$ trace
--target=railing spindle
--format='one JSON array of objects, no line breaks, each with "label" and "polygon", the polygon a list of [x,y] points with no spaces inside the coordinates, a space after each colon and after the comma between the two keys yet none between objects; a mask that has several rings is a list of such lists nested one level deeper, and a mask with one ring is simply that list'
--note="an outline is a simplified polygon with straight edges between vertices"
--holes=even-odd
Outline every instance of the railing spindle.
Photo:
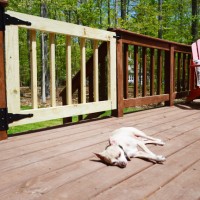
[{"label": "railing spindle", "polygon": [[154,95],[154,73],[155,63],[155,59],[154,48],[151,48],[150,53],[150,95]]},{"label": "railing spindle", "polygon": [[138,95],[138,46],[135,45],[134,48],[134,97],[137,97]]},{"label": "railing spindle", "polygon": [[55,77],[55,34],[51,33],[50,36],[50,90],[51,102],[51,106],[54,107],[56,106],[56,91],[55,80],[56,82]]},{"label": "railing spindle", "polygon": [[142,75],[143,81],[142,80],[143,84],[142,91],[142,96],[146,96],[146,92],[147,80],[147,51],[146,47],[143,47],[142,50],[142,63],[143,71]]},{"label": "railing spindle", "polygon": [[178,55],[178,59],[177,63],[178,61],[177,70],[177,92],[180,92],[181,90],[181,54],[179,51]]},{"label": "railing spindle", "polygon": [[94,84],[93,82],[94,88],[94,101],[97,102],[99,101],[99,79],[98,75],[99,77],[98,68],[98,41],[96,40],[94,40],[93,54],[94,56],[93,63],[94,71],[93,76],[94,76],[93,80]]},{"label": "railing spindle", "polygon": [[158,55],[157,60],[157,94],[160,95],[162,90],[162,54],[161,50],[158,50],[157,55],[158,53],[157,57]]},{"label": "railing spindle", "polygon": [[123,73],[124,79],[124,98],[127,99],[128,97],[128,45],[126,44],[124,44],[124,58],[123,62],[124,62],[123,64],[124,68],[123,72],[125,73]]},{"label": "railing spindle", "polygon": [[37,109],[38,107],[38,99],[37,95],[38,97],[37,90],[38,90],[37,85],[37,60],[36,43],[36,32],[35,30],[31,30],[31,35],[30,33],[31,37],[31,84],[32,100],[32,105],[33,109]]},{"label": "railing spindle", "polygon": [[81,103],[86,103],[86,57],[85,42],[85,38],[81,38],[80,42],[81,46],[80,45],[81,49]]},{"label": "railing spindle", "polygon": [[72,103],[72,82],[71,67],[71,36],[66,36],[66,95],[67,105],[71,105]]}]

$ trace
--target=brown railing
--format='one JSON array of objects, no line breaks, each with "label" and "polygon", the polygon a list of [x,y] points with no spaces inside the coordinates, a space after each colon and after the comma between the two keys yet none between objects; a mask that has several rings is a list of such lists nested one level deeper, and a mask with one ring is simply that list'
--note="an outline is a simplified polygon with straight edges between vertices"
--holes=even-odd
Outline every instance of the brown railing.
[{"label": "brown railing", "polygon": [[[191,60],[191,46],[173,42],[172,42],[135,33],[121,29],[108,29],[111,31],[116,32],[117,36],[117,92],[117,110],[112,114],[119,117],[123,115],[124,108],[156,104],[163,102],[167,105],[171,106],[174,104],[174,100],[178,98],[182,98],[187,96],[189,91],[189,76],[190,72],[189,67]],[[102,101],[107,98],[105,89],[103,89],[107,81],[105,66],[107,51],[106,43],[104,43],[99,47],[100,73],[100,95]],[[89,82],[93,83],[93,62],[92,64],[93,56],[88,61],[86,66],[87,75]],[[78,73],[73,79],[73,93],[78,90],[80,90],[80,73]],[[66,104],[66,92],[65,88],[61,94],[63,98],[63,104]],[[89,83],[89,99],[93,99],[92,87]],[[65,122],[70,121],[69,118]],[[133,79],[129,80],[130,76]],[[97,113],[92,116],[97,116]]]},{"label": "brown railing", "polygon": [[[124,108],[131,107],[153,104],[157,104],[163,102],[167,105],[174,105],[174,99],[188,96],[189,86],[189,66],[191,58],[191,48],[190,46],[151,37],[119,29],[110,29],[108,30],[116,32],[118,40],[117,44],[117,98],[118,106],[116,114],[118,116],[123,116],[123,112]],[[133,80],[129,83],[129,77],[132,76]]]}]

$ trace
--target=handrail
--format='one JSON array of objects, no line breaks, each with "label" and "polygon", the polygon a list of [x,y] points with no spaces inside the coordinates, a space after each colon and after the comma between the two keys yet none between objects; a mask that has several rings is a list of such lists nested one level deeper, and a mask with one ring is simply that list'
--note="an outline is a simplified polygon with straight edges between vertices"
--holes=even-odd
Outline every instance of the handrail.
[{"label": "handrail", "polygon": [[183,44],[162,39],[156,38],[149,36],[141,34],[118,28],[110,28],[107,30],[112,31],[117,33],[115,34],[119,37],[117,38],[123,39],[124,43],[147,47],[151,48],[155,48],[163,50],[170,50],[170,46],[168,45],[173,45],[175,51],[180,52],[191,53],[191,46],[189,45]]}]

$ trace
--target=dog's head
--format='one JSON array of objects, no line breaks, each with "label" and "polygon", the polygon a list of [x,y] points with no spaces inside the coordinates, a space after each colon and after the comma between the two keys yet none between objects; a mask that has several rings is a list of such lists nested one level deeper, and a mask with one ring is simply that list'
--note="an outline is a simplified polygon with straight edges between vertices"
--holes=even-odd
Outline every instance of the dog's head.
[{"label": "dog's head", "polygon": [[116,145],[111,145],[107,147],[103,152],[99,153],[95,153],[95,155],[99,158],[105,163],[109,165],[116,166],[123,168],[126,167],[128,161],[127,160],[125,154],[123,150],[120,146]]}]

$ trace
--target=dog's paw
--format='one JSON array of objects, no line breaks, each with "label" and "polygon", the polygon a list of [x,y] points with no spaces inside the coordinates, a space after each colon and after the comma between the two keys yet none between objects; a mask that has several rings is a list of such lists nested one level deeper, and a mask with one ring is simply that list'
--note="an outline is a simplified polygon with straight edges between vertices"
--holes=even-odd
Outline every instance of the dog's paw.
[{"label": "dog's paw", "polygon": [[157,139],[156,143],[157,141],[157,145],[161,145],[161,146],[165,145],[165,141],[164,143],[161,139]]},{"label": "dog's paw", "polygon": [[164,143],[161,139],[160,141],[160,145],[163,145],[161,146],[165,145],[165,141]]},{"label": "dog's paw", "polygon": [[161,155],[157,155],[156,158],[157,156],[156,160],[159,162],[163,162],[167,159],[165,157]]}]

